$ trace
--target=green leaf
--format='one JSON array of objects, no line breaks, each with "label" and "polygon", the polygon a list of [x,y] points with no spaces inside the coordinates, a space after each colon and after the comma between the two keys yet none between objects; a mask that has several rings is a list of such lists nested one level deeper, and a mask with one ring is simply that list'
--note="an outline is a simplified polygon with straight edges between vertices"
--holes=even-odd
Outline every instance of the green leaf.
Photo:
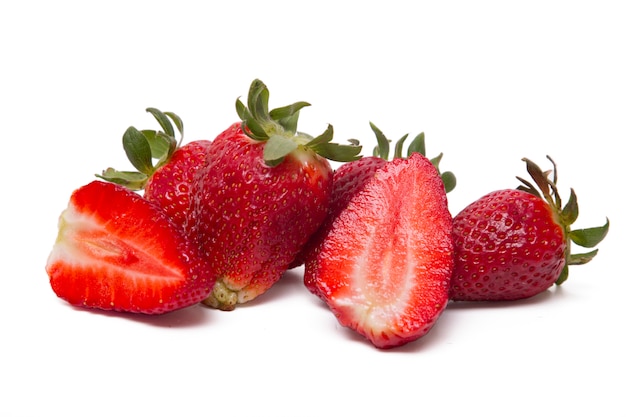
[{"label": "green leaf", "polygon": [[539,166],[533,162],[526,158],[521,159],[526,163],[527,167],[527,171],[530,175],[539,188],[539,189],[547,200],[551,199],[550,198],[550,188],[549,183],[546,176]]},{"label": "green leaf", "polygon": [[360,154],[362,147],[357,140],[350,140],[350,145],[343,145],[331,142],[334,132],[333,127],[330,123],[324,133],[306,143],[306,147],[313,150],[319,155],[327,159],[339,162],[350,162],[361,158]]},{"label": "green leaf", "polygon": [[388,161],[390,145],[389,147],[390,142],[387,138],[377,126],[370,122],[370,126],[374,133],[377,141],[377,145],[374,149],[374,156],[377,156]]},{"label": "green leaf", "polygon": [[[279,164],[286,155],[298,146],[304,146],[316,152],[323,157],[330,155],[329,159],[338,158],[350,160],[358,159],[359,155],[350,157],[355,152],[359,154],[361,147],[349,145],[329,145],[333,135],[333,129],[330,124],[325,132],[312,139],[310,135],[297,131],[297,125],[300,109],[310,104],[305,102],[297,102],[291,105],[275,109],[270,112],[268,108],[269,100],[269,91],[262,81],[255,79],[251,84],[248,95],[247,108],[238,98],[235,103],[237,113],[242,120],[241,124],[245,134],[256,140],[272,140],[271,144],[264,149],[266,163],[275,165]],[[285,139],[289,140],[289,145],[285,144]]]},{"label": "green leaf", "polygon": [[284,118],[277,122],[283,127],[285,131],[290,133],[295,134],[297,130],[297,125],[299,117],[299,113],[296,113],[292,115]]},{"label": "green leaf", "polygon": [[147,108],[146,111],[152,114],[158,122],[162,128],[165,133],[173,138],[175,136],[175,132],[173,127],[168,117],[164,113],[159,110],[155,108]]},{"label": "green leaf", "polygon": [[325,144],[331,142],[334,134],[334,130],[333,126],[329,124],[324,132],[320,135],[309,141],[306,146],[316,151],[320,144]]},{"label": "green leaf", "polygon": [[579,254],[570,254],[569,258],[567,263],[570,265],[581,265],[585,264],[589,262],[597,255],[598,251],[598,249],[597,249],[590,252]]},{"label": "green leaf", "polygon": [[260,122],[269,121],[271,120],[269,114],[269,90],[263,82],[255,78],[250,87],[248,97],[248,110],[254,119]]},{"label": "green leaf", "polygon": [[246,127],[245,132],[248,136],[256,140],[268,140],[270,135],[277,134],[286,131],[292,134],[296,134],[299,114],[299,109],[311,105],[306,102],[298,102],[269,111],[269,91],[266,86],[262,81],[255,79],[252,83],[249,90],[247,104],[247,108],[239,98],[236,101],[236,110],[238,115]]},{"label": "green leaf", "polygon": [[408,134],[405,134],[404,136],[399,139],[396,143],[394,151],[394,158],[403,158],[403,146],[405,141],[408,137]]},{"label": "green leaf", "polygon": [[430,162],[436,167],[438,172],[439,172],[439,164],[443,156],[443,153],[440,153],[437,157],[430,159]]},{"label": "green leaf", "polygon": [[167,148],[161,151],[159,148],[159,152],[163,152],[162,154],[158,155],[153,152],[153,158],[158,158],[158,162],[155,169],[166,163],[178,148],[178,144],[174,138],[166,135],[161,132],[157,132],[155,138],[157,140],[163,143],[163,146]]},{"label": "green leaf", "polygon": [[135,128],[131,126],[126,131],[123,136],[123,147],[130,162],[138,171],[147,175],[151,175],[154,170],[152,162],[152,152],[146,136]]},{"label": "green leaf", "polygon": [[246,107],[241,100],[240,96],[236,101],[236,111],[238,115],[238,116],[241,120],[245,120],[251,117]]},{"label": "green leaf", "polygon": [[251,138],[258,141],[266,141],[269,137],[267,133],[263,129],[254,119],[248,119],[241,122],[241,127],[245,134]]},{"label": "green leaf", "polygon": [[446,193],[448,193],[452,191],[456,186],[457,181],[455,176],[452,172],[448,171],[447,171],[441,174],[441,176],[442,181],[443,181]]},{"label": "green leaf", "polygon": [[359,145],[342,145],[335,143],[321,143],[315,147],[315,151],[321,156],[327,159],[339,162],[348,162],[358,160],[361,156],[359,155],[363,147]]},{"label": "green leaf", "polygon": [[182,120],[179,116],[172,112],[165,112],[164,114],[166,115],[173,121],[177,128],[179,132],[181,137],[181,142],[184,135],[184,128]]},{"label": "green leaf", "polygon": [[294,133],[297,131],[297,123],[300,110],[305,107],[311,105],[306,102],[296,102],[296,103],[286,106],[275,109],[269,112],[270,118],[278,123],[287,131]]},{"label": "green leaf", "polygon": [[532,183],[520,177],[516,177],[516,178],[525,185],[521,186],[518,186],[517,189],[531,194],[534,195],[539,198],[542,198],[542,196]]},{"label": "green leaf", "polygon": [[297,143],[290,139],[280,135],[272,135],[267,141],[264,148],[264,161],[270,166],[275,166],[281,163],[286,156],[298,147]]},{"label": "green leaf", "polygon": [[570,197],[564,208],[562,209],[561,216],[562,220],[564,224],[569,226],[575,222],[578,217],[579,213],[579,209],[576,195],[573,189],[570,189]]},{"label": "green leaf", "polygon": [[268,139],[268,135],[264,129],[254,118],[249,109],[245,107],[241,101],[237,98],[236,105],[237,112],[242,122],[242,128],[247,135],[256,140],[264,141]]},{"label": "green leaf", "polygon": [[310,104],[305,102],[298,102],[290,105],[274,109],[269,112],[271,119],[275,121],[279,121],[284,118],[289,117],[297,113],[301,109],[306,106],[310,106]]},{"label": "green leaf", "polygon": [[607,217],[605,225],[598,227],[583,229],[574,230],[570,231],[569,235],[572,241],[576,244],[582,247],[589,248],[595,247],[597,245],[605,238],[608,233],[609,227],[609,220]]},{"label": "green leaf", "polygon": [[566,263],[563,268],[560,275],[556,281],[555,283],[556,285],[560,285],[564,283],[567,279],[569,275],[569,271],[568,264]]},{"label": "green leaf", "polygon": [[141,133],[143,133],[147,140],[150,147],[151,153],[151,157],[154,159],[160,159],[168,154],[170,147],[170,142],[168,138],[163,133],[157,134],[156,130],[142,130]]},{"label": "green leaf", "polygon": [[407,156],[409,156],[413,153],[417,152],[424,156],[426,155],[425,140],[425,134],[422,132],[414,138],[414,139],[409,145],[407,153]]},{"label": "green leaf", "polygon": [[[545,177],[549,184],[549,185],[553,192],[555,205],[557,209],[561,209],[562,205],[562,201],[556,185],[557,183],[557,167],[555,161],[547,154],[547,159],[551,162],[553,167],[552,174],[553,179],[551,180],[548,179],[548,172],[545,173]],[[549,201],[551,199],[545,198]]]},{"label": "green leaf", "polygon": [[149,176],[139,172],[123,171],[118,171],[112,168],[108,168],[108,169],[102,172],[102,174],[96,174],[96,178],[97,177],[116,184],[122,185],[130,189],[135,191],[143,189],[144,186]]}]

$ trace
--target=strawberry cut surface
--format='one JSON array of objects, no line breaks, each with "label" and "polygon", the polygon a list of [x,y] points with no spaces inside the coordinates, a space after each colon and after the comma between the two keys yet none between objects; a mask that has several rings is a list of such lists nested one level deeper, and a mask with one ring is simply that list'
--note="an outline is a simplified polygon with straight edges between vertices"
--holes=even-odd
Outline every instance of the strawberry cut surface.
[{"label": "strawberry cut surface", "polygon": [[60,216],[58,235],[46,265],[51,287],[58,296],[74,306],[151,314],[158,314],[189,306],[202,300],[212,289],[214,278],[199,256],[196,248],[160,208],[133,192],[115,184],[95,181],[73,192],[67,207]]},{"label": "strawberry cut surface", "polygon": [[416,154],[408,159],[397,159],[378,169],[369,181],[351,197],[345,208],[338,213],[323,238],[322,242],[305,264],[305,279],[313,293],[326,302],[341,324],[358,332],[379,348],[395,347],[417,339],[429,331],[447,304],[449,283],[453,265],[453,249],[451,235],[452,219],[447,207],[447,199],[443,185],[431,163],[420,155]]},{"label": "strawberry cut surface", "polygon": [[[387,161],[378,157],[366,157],[349,163],[342,164],[333,174],[333,183],[329,208],[324,221],[320,227],[313,235],[298,254],[290,266],[294,268],[304,264],[306,259],[319,244],[321,239],[326,235],[328,227],[332,224],[337,214],[341,212],[350,201],[351,197],[373,176],[375,171],[385,165]],[[305,284],[310,291],[315,292],[315,288],[306,281]]]}]

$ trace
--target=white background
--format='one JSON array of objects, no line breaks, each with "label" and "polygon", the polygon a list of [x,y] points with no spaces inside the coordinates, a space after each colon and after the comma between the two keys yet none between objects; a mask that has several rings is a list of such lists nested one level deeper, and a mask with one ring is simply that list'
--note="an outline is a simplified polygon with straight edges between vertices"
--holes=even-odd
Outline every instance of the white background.
[{"label": "white background", "polygon": [[[252,1],[214,2],[164,1],[86,2],[25,0],[0,5],[0,119],[2,123],[2,187],[0,303],[0,416],[82,415],[255,415],[259,416],[420,415],[546,416],[563,415],[626,416],[623,398],[626,372],[623,299],[626,288],[620,240],[624,234],[621,173],[624,162],[618,147],[626,137],[626,15],[617,1],[434,2],[364,1]],[[367,123],[372,120],[392,139],[425,131],[429,157],[443,151],[442,168],[456,172],[459,186],[448,196],[452,214],[489,191],[517,186],[516,175],[527,176],[521,158],[528,157],[548,169],[547,154],[558,162],[562,194],[575,187],[582,212],[575,227],[599,226],[609,217],[612,228],[593,263],[573,268],[566,284],[525,302],[449,306],[428,336],[397,350],[380,351],[339,326],[333,316],[301,284],[301,270],[289,272],[277,286],[255,302],[228,313],[195,307],[156,318],[75,310],[54,296],[43,267],[56,235],[57,219],[72,192],[107,166],[127,168],[120,138],[129,124],[145,129],[158,127],[144,109],[150,106],[180,114],[186,125],[186,140],[211,139],[236,120],[235,98],[245,97],[251,80],[261,78],[271,90],[270,106],[280,106],[304,99],[313,105],[302,111],[300,128],[314,135],[331,122],[339,142],[358,137],[369,154],[375,139]]]}]

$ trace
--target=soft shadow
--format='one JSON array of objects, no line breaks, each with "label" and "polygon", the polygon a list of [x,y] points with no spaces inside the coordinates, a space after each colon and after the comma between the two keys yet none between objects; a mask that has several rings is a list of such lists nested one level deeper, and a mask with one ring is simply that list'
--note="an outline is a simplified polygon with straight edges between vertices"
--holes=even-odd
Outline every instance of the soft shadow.
[{"label": "soft shadow", "polygon": [[74,310],[86,313],[119,319],[133,321],[157,327],[180,328],[192,327],[206,325],[210,320],[210,312],[198,305],[194,305],[189,307],[162,314],[152,315],[137,313],[122,312],[93,309],[88,309],[72,306]]},{"label": "soft shadow", "polygon": [[293,270],[287,270],[281,277],[269,290],[250,301],[241,305],[237,305],[236,309],[243,308],[254,307],[256,306],[275,302],[280,299],[300,294],[304,292],[308,293],[308,291],[304,285],[301,273]]},{"label": "soft shadow", "polygon": [[428,339],[432,330],[424,336],[417,340],[407,343],[403,345],[389,348],[379,348],[375,346],[365,337],[352,329],[345,327],[341,327],[337,329],[340,336],[347,340],[348,342],[362,345],[374,351],[379,351],[387,354],[398,353],[414,353],[424,349],[425,345],[429,343],[429,341],[423,339]]},{"label": "soft shadow", "polygon": [[379,348],[375,346],[364,336],[350,328],[344,327],[337,323],[337,333],[346,340],[352,343],[360,344],[374,351],[378,351],[388,354],[396,353],[409,354],[414,354],[417,352],[423,351],[439,344],[443,338],[445,331],[441,331],[443,326],[439,323],[445,319],[441,315],[431,329],[427,333],[418,339],[403,345],[387,348]]},{"label": "soft shadow", "polygon": [[160,315],[141,315],[132,319],[139,322],[157,327],[182,328],[194,327],[207,325],[211,320],[211,311],[198,304],[186,308]]},{"label": "soft shadow", "polygon": [[432,348],[436,348],[441,346],[447,338],[450,328],[448,320],[445,309],[428,332],[419,339],[397,348],[394,350],[402,353],[414,353],[424,351]]},{"label": "soft shadow", "polygon": [[[564,289],[560,286],[554,286],[554,287],[535,296],[526,299],[513,301],[494,301],[472,302],[467,301],[459,302],[450,302],[441,314],[429,332],[418,339],[401,346],[385,349],[381,349],[376,347],[368,340],[357,332],[347,327],[340,327],[337,332],[350,342],[362,344],[374,350],[389,353],[405,353],[412,354],[430,349],[437,346],[444,342],[448,335],[454,320],[446,314],[446,309],[455,310],[485,308],[520,308],[526,306],[532,306],[547,302],[552,299],[564,297]],[[324,303],[318,300],[321,307],[325,307]]]},{"label": "soft shadow", "polygon": [[454,310],[459,309],[482,308],[517,308],[525,306],[532,306],[547,302],[552,299],[563,298],[565,291],[562,286],[557,286],[555,285],[549,289],[529,298],[511,301],[449,301],[447,308]]}]

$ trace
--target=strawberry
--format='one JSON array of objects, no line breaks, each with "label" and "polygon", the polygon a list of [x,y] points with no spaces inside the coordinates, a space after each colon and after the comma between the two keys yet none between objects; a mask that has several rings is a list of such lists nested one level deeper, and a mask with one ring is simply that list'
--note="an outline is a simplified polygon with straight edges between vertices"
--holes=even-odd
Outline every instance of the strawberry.
[{"label": "strawberry", "polygon": [[[340,165],[333,175],[333,184],[330,203],[327,215],[323,223],[307,242],[291,264],[289,268],[295,268],[305,264],[308,257],[319,244],[327,232],[326,230],[332,223],[334,219],[349,203],[352,195],[358,192],[367,181],[373,176],[376,171],[384,166],[387,162],[386,160],[376,156],[368,156],[355,161]],[[309,284],[305,279],[305,284],[310,291],[315,292],[314,286]]]},{"label": "strawberry", "polygon": [[[567,279],[570,265],[586,264],[597,254],[597,250],[581,254],[571,254],[571,243],[587,248],[594,248],[608,233],[609,223],[608,218],[604,226],[586,229],[571,230],[571,226],[578,217],[578,206],[576,194],[571,190],[570,197],[564,208],[556,186],[557,176],[555,163],[548,157],[553,165],[553,170],[544,172],[532,161],[525,159],[527,170],[539,189],[529,182],[520,178],[523,184],[517,189],[507,189],[491,192],[470,204],[454,217],[453,234],[455,249],[455,267],[451,282],[450,299],[457,301],[503,301],[529,298],[546,290],[554,284],[560,285]],[[550,171],[554,177],[549,178]]]},{"label": "strawberry", "polygon": [[236,100],[236,109],[242,121],[235,123],[215,138],[208,152],[207,164],[199,173],[196,181],[189,230],[198,241],[218,276],[214,289],[204,304],[223,310],[233,310],[235,306],[249,301],[266,292],[282,275],[311,234],[319,227],[327,212],[332,184],[332,170],[328,160],[349,161],[359,157],[360,146],[331,144],[333,130],[330,124],[323,134],[315,138],[296,130],[299,110],[309,104],[302,102],[270,111],[268,107],[269,91],[260,80],[254,80],[250,88],[247,108],[240,100]]},{"label": "strawberry", "polygon": [[[190,142],[182,147],[183,124],[181,119],[175,113],[169,112],[164,113],[153,107],[146,110],[153,115],[162,127],[163,131],[145,130],[140,131],[131,126],[125,132],[123,138],[123,146],[130,161],[138,172],[120,171],[110,168],[102,172],[98,177],[114,183],[121,184],[132,190],[144,190],[144,197],[162,207],[178,226],[185,227],[189,214],[191,197],[190,192],[195,175],[199,168],[205,165],[209,147],[211,142],[207,140],[198,140]],[[176,141],[173,121],[181,136],[180,140]],[[156,165],[152,162],[156,159]]]},{"label": "strawberry", "polygon": [[208,295],[213,285],[213,275],[199,256],[198,249],[158,206],[146,200],[136,193],[118,185],[101,181],[94,181],[74,191],[67,207],[60,216],[58,236],[47,261],[46,268],[52,288],[57,295],[72,305],[90,308],[149,314],[159,314],[196,304]]},{"label": "strawberry", "polygon": [[[329,210],[323,226],[310,239],[291,265],[292,269],[305,263],[306,258],[325,236],[326,230],[332,223],[336,215],[342,211],[350,203],[351,199],[375,173],[379,169],[383,167],[388,161],[391,143],[378,127],[371,123],[369,124],[375,135],[378,145],[374,148],[373,155],[340,165],[334,174],[333,188]],[[407,156],[415,152],[426,155],[425,134],[422,132],[408,145]],[[452,191],[456,184],[456,177],[450,172],[439,173],[446,188],[446,192]],[[408,136],[407,133],[396,142],[393,158],[403,158],[403,145]],[[438,166],[443,154],[439,154],[436,158],[430,160],[439,172]],[[305,281],[305,286],[315,293],[314,285]]]},{"label": "strawberry", "polygon": [[162,207],[177,225],[185,228],[189,215],[192,197],[190,193],[193,188],[193,181],[198,170],[205,165],[208,154],[208,150],[211,142],[207,140],[197,140],[188,143],[175,151],[167,163],[157,168],[146,183],[144,190],[144,197]]},{"label": "strawberry", "polygon": [[306,259],[304,280],[308,288],[325,302],[341,324],[358,332],[378,348],[384,349],[403,345],[424,336],[432,327],[447,305],[450,275],[453,267],[452,218],[448,210],[445,187],[436,167],[420,153],[414,153],[406,158],[396,158],[391,161],[372,159],[364,163],[350,163],[354,170],[347,166],[345,174],[336,181],[344,180],[347,187],[339,206],[322,228],[323,235]]}]

